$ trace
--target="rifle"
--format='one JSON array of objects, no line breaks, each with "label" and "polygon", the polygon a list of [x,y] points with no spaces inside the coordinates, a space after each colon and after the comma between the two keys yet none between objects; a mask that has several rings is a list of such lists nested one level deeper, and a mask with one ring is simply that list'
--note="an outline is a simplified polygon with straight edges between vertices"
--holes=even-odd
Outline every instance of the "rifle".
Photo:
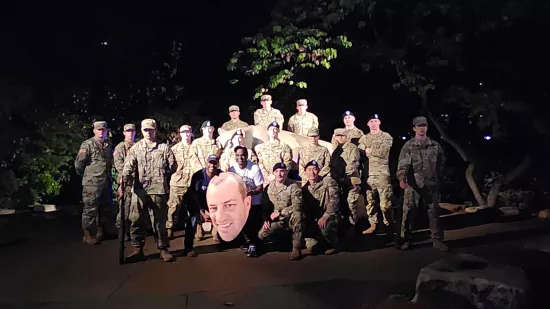
[{"label": "rifle", "polygon": [[119,200],[120,221],[119,236],[119,265],[123,265],[125,262],[125,227],[126,223],[125,206],[125,192],[124,183],[122,180],[120,186],[122,194]]}]

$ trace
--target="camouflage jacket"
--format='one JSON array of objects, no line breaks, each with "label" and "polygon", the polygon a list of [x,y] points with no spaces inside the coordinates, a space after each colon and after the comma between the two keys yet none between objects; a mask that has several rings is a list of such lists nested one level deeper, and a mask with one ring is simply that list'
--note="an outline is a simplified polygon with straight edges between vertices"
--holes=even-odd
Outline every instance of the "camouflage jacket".
[{"label": "camouflage jacket", "polygon": [[236,121],[230,120],[226,122],[221,126],[222,131],[224,131],[224,132],[232,130],[242,128],[240,129],[245,128],[249,126],[248,123],[245,122],[240,120]]},{"label": "camouflage jacket", "polygon": [[192,142],[191,149],[191,153],[195,162],[198,162],[198,166],[193,166],[193,173],[201,169],[206,167],[206,158],[211,154],[219,155],[223,149],[221,144],[217,140],[213,139],[212,140],[203,137],[196,139]]},{"label": "camouflage jacket", "polygon": [[339,181],[349,180],[351,176],[352,177],[359,177],[359,169],[360,153],[358,147],[353,144],[349,142],[347,142],[341,146],[339,146],[333,151],[331,159],[331,176],[335,179]]},{"label": "camouflage jacket", "polygon": [[302,192],[298,184],[294,180],[288,179],[282,184],[278,185],[274,182],[271,183],[264,192],[266,196],[261,200],[265,203],[271,203],[273,206],[273,210],[280,212],[283,217],[287,217],[294,211],[302,212]]},{"label": "camouflage jacket", "polygon": [[389,155],[393,140],[390,134],[381,131],[377,134],[373,134],[369,133],[360,138],[358,148],[365,152],[368,159],[368,176],[390,176],[389,167]]},{"label": "camouflage jacket", "polygon": [[[223,151],[223,152],[220,158],[220,164],[219,166],[220,170],[224,171],[228,171],[229,168],[235,164],[236,164],[234,148],[228,148]],[[252,162],[256,164],[258,163],[258,159],[254,152],[250,149],[247,149],[248,157],[247,159]]]},{"label": "camouflage jacket", "polygon": [[[424,187],[425,185],[432,186],[436,185],[440,179],[445,161],[443,149],[440,144],[428,137],[423,143],[414,138],[410,139],[412,140],[407,141],[401,150],[399,158],[396,176],[398,180],[408,182],[412,186]],[[417,183],[411,183],[412,180]]]},{"label": "camouflage jacket", "polygon": [[303,207],[306,218],[317,219],[323,217],[328,218],[332,216],[336,216],[339,212],[339,199],[340,189],[336,181],[329,176],[324,177],[320,177],[319,181],[313,185],[308,182],[302,187],[303,195]]},{"label": "camouflage jacket", "polygon": [[258,159],[258,164],[263,175],[265,180],[269,176],[273,174],[273,167],[276,163],[283,162],[287,166],[287,170],[291,169],[293,156],[292,153],[292,149],[285,143],[279,140],[271,140],[261,144],[256,145],[255,149]]},{"label": "camouflage jacket", "polygon": [[122,141],[124,142],[121,142],[115,147],[113,155],[114,161],[114,165],[118,175],[117,183],[121,184],[121,177],[124,166],[124,162],[126,157],[129,150],[134,144],[134,142]]},{"label": "camouflage jacket", "polygon": [[191,154],[191,145],[183,142],[179,142],[171,148],[175,158],[177,164],[177,168],[175,172],[171,175],[170,186],[181,187],[189,187],[193,173],[193,166],[199,165]]},{"label": "camouflage jacket", "polygon": [[[169,194],[169,186],[168,179],[172,173],[176,171],[177,167],[177,163],[174,155],[168,144],[163,144],[155,143],[151,146],[147,144],[145,140],[141,140],[135,143],[128,153],[125,163],[122,175],[126,186],[130,185],[133,181],[134,192],[144,192],[148,194]],[[133,179],[135,174],[138,179]]]},{"label": "camouflage jacket", "polygon": [[291,116],[288,122],[288,127],[289,131],[304,136],[306,136],[309,129],[312,128],[317,128],[318,130],[319,124],[318,117],[310,112],[306,112],[306,114],[302,115],[295,114]]},{"label": "camouflage jacket", "polygon": [[265,109],[257,109],[254,114],[254,124],[257,125],[267,126],[274,121],[278,121],[277,122],[282,130],[283,126],[284,120],[284,116],[282,114],[278,109],[272,108],[270,112],[263,110]]},{"label": "camouflage jacket", "polygon": [[310,144],[305,146],[299,150],[299,174],[303,181],[308,179],[305,173],[305,165],[309,162],[313,160],[317,161],[321,169],[318,176],[324,177],[330,173],[330,168],[331,156],[329,151],[326,147],[319,145],[314,145]]},{"label": "camouflage jacket", "polygon": [[107,142],[101,143],[97,138],[93,137],[81,143],[79,151],[75,159],[74,164],[77,174],[83,176],[82,183],[83,186],[101,186],[110,185],[112,181],[112,176],[111,171],[113,164],[113,153],[111,144]]}]

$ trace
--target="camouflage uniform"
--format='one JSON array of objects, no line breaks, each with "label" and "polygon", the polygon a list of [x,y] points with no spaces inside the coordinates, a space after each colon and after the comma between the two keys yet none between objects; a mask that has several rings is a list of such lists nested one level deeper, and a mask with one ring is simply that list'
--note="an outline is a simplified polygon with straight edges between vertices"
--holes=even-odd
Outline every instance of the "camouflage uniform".
[{"label": "camouflage uniform", "polygon": [[191,151],[192,157],[194,162],[197,162],[196,166],[193,166],[193,173],[206,167],[206,159],[208,155],[213,154],[218,155],[223,149],[221,144],[217,140],[213,139],[208,139],[204,137],[198,138],[200,139],[195,139],[192,143],[191,147]]},{"label": "camouflage uniform", "polygon": [[[360,138],[364,136],[364,132],[356,127],[355,127],[351,129],[344,129],[347,131],[346,135],[348,139],[348,142],[358,146]],[[334,138],[333,136],[331,143],[333,145],[333,149],[335,149],[336,148],[338,144]]]},{"label": "camouflage uniform", "polygon": [[[75,159],[74,163],[77,174],[83,176],[82,183],[83,187],[82,196],[83,200],[82,229],[93,237],[104,229],[114,234],[114,222],[115,211],[112,206],[112,176],[111,172],[113,161],[113,155],[112,146],[107,142],[101,142],[97,138],[93,137],[81,143],[79,152]],[[94,129],[103,128],[107,128],[106,122],[94,122]]]},{"label": "camouflage uniform", "polygon": [[[168,183],[168,177],[176,170],[177,166],[176,160],[172,151],[167,144],[154,143],[151,148],[143,139],[134,145],[130,150],[127,157],[123,171],[123,180],[126,187],[130,186],[133,182],[133,192],[135,193],[132,198],[133,207],[130,213],[132,245],[137,248],[143,248],[147,231],[146,216],[148,211],[157,239],[157,247],[161,250],[166,250],[170,247],[167,235],[166,224],[168,207],[166,197],[169,192]],[[137,173],[137,179],[133,178]]]},{"label": "camouflage uniform", "polygon": [[[302,205],[302,192],[299,186],[294,180],[287,179],[282,185],[278,185],[274,182],[271,183],[264,192],[263,203],[268,203],[269,206],[273,205],[273,210],[281,213],[279,219],[272,222],[269,231],[262,228],[258,235],[260,240],[264,240],[274,234],[282,230],[289,229],[293,232],[292,238],[293,248],[299,248],[302,243],[303,224]],[[269,208],[271,207],[264,206],[264,208]]]},{"label": "camouflage uniform", "polygon": [[278,140],[270,140],[262,144],[256,145],[255,149],[258,159],[258,164],[263,176],[266,181],[269,176],[273,175],[272,167],[277,163],[281,162],[285,163],[288,172],[290,170],[292,162],[292,149],[285,143],[277,139]]},{"label": "camouflage uniform", "polygon": [[[307,177],[305,173],[305,166],[309,161],[315,160],[319,165],[320,169],[319,176],[323,177],[328,175],[330,172],[330,168],[331,156],[329,151],[326,147],[319,145],[314,145],[311,143],[306,146],[302,147],[299,151],[299,175],[303,183],[307,182]],[[319,132],[318,129],[311,128],[306,135],[311,136],[318,136]]]},{"label": "camouflage uniform", "polygon": [[380,208],[384,214],[391,208],[391,202],[392,192],[389,169],[389,155],[393,140],[390,134],[381,131],[377,134],[370,133],[362,137],[359,141],[359,149],[365,152],[368,158],[368,176],[367,183],[369,187],[366,192],[367,204],[366,208],[369,221],[372,225],[378,223],[377,213],[375,206],[375,194],[378,194],[380,201]]},{"label": "camouflage uniform", "polygon": [[241,129],[245,128],[249,126],[248,123],[245,122],[240,120],[237,121],[229,120],[222,125],[221,128],[224,132],[233,130],[237,129]]},{"label": "camouflage uniform", "polygon": [[298,115],[297,113],[290,117],[288,124],[288,129],[292,132],[304,136],[306,136],[309,129],[312,128],[318,128],[319,124],[318,117],[310,112],[307,112],[303,115]]},{"label": "camouflage uniform", "polygon": [[[330,246],[336,250],[338,243],[338,237],[337,232],[340,215],[339,210],[339,197],[340,191],[337,182],[329,176],[319,177],[318,182],[312,185],[308,182],[302,187],[303,201],[303,208],[307,224],[305,236],[306,247],[311,250],[316,243],[319,233]],[[324,229],[320,229],[317,222],[322,217],[328,218]]]},{"label": "camouflage uniform", "polygon": [[257,125],[267,126],[271,123],[275,121],[282,127],[284,122],[284,117],[280,111],[280,110],[271,107],[271,111],[267,111],[262,108],[263,109],[257,109],[254,114],[254,124]]},{"label": "camouflage uniform", "polygon": [[401,232],[401,237],[409,241],[411,234],[411,226],[414,220],[414,216],[421,197],[428,209],[430,225],[431,239],[442,240],[444,235],[439,223],[439,183],[445,160],[443,149],[439,143],[427,137],[424,143],[414,138],[406,142],[400,152],[396,176],[398,180],[407,182],[410,187],[404,190],[403,217]]},{"label": "camouflage uniform", "polygon": [[[187,144],[186,141],[182,141],[172,147],[171,149],[174,155],[177,165],[177,169],[171,177],[170,184],[170,193],[168,203],[168,215],[166,223],[166,228],[172,230],[174,223],[179,221],[178,217],[181,212],[180,208],[183,204],[183,199],[189,187],[192,174],[191,145]],[[182,214],[186,216],[187,212],[185,209]]]},{"label": "camouflage uniform", "polygon": [[[360,153],[357,146],[349,142],[347,142],[341,146],[339,146],[333,151],[331,159],[331,167],[330,171],[331,175],[338,183],[341,189],[343,196],[347,196],[347,201],[350,212],[350,221],[354,225],[357,219],[356,214],[356,210],[360,192],[359,183],[360,185],[359,170]],[[345,129],[336,129],[335,134],[345,134]]]},{"label": "camouflage uniform", "polygon": [[[115,148],[113,155],[114,159],[114,164],[118,175],[117,180],[117,184],[120,186],[122,182],[122,174],[124,166],[124,162],[128,152],[130,148],[134,145],[134,141],[125,141],[119,143]],[[131,204],[131,197],[132,193],[125,191],[124,194],[125,196],[124,201],[125,203],[124,208],[125,212],[124,217],[127,223],[125,225],[126,229],[126,233],[129,232],[129,220],[128,218],[130,210]],[[135,125],[131,124],[124,125],[124,131],[131,129],[135,130]],[[117,229],[120,227],[120,218],[121,214],[119,209],[116,220]]]}]

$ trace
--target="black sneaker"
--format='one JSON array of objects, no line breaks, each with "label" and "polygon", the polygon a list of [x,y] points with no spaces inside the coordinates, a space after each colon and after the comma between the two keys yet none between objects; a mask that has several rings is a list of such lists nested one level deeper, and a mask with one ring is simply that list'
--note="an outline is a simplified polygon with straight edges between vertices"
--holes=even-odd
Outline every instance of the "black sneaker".
[{"label": "black sneaker", "polygon": [[245,242],[244,244],[240,246],[240,249],[244,251],[247,251],[250,245],[250,242]]},{"label": "black sneaker", "polygon": [[247,256],[250,257],[258,257],[257,250],[256,251],[256,246],[254,245],[250,245],[248,248]]}]

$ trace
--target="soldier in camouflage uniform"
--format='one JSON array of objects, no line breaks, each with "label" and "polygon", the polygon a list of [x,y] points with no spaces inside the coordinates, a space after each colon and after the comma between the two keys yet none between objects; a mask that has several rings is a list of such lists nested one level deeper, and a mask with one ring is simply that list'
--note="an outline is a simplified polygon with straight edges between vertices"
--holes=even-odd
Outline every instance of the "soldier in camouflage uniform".
[{"label": "soldier in camouflage uniform", "polygon": [[426,135],[427,131],[427,118],[420,116],[413,119],[413,129],[415,133],[415,137],[405,143],[400,152],[396,176],[400,183],[400,187],[404,189],[403,218],[401,232],[401,237],[405,240],[400,249],[405,250],[410,248],[411,229],[414,219],[414,215],[418,207],[420,199],[423,199],[424,203],[427,207],[429,216],[431,237],[433,241],[433,247],[442,251],[449,251],[448,246],[443,243],[444,234],[439,223],[439,183],[442,176],[442,172],[445,161],[444,153],[440,144]]},{"label": "soldier in camouflage uniform", "polygon": [[[343,123],[344,121],[348,141],[356,145],[358,145],[359,140],[364,134],[364,132],[356,127],[355,125],[355,121],[356,119],[354,115],[351,111],[346,111],[343,115]],[[338,143],[336,142],[334,138],[333,138],[331,142],[333,146],[333,148],[337,146]]]},{"label": "soldier in camouflage uniform", "polygon": [[269,139],[267,142],[258,145],[254,148],[258,158],[258,164],[264,178],[264,187],[274,180],[275,176],[270,167],[273,167],[277,163],[284,162],[288,172],[290,171],[292,160],[292,149],[285,143],[279,140],[278,135],[279,135],[280,127],[277,122],[272,122],[267,128]]},{"label": "soldier in camouflage uniform", "polygon": [[288,169],[285,163],[280,162],[275,164],[272,169],[275,179],[273,183],[264,192],[264,197],[261,199],[264,204],[264,224],[258,235],[260,240],[264,240],[269,237],[285,230],[292,230],[292,242],[293,248],[290,256],[293,261],[301,258],[301,248],[303,237],[302,193],[298,184],[294,181],[287,178]]},{"label": "soldier in camouflage uniform", "polygon": [[341,217],[339,211],[339,197],[340,191],[337,182],[329,176],[320,176],[321,168],[317,161],[313,160],[308,162],[305,166],[308,182],[302,187],[303,201],[303,208],[306,219],[306,227],[305,240],[307,249],[313,251],[315,246],[318,242],[317,238],[321,238],[329,245],[329,249],[325,251],[325,255],[335,254],[338,249],[338,237],[337,233],[339,220]]},{"label": "soldier in camouflage uniform", "polygon": [[306,136],[309,129],[312,128],[319,129],[319,124],[318,117],[315,115],[307,111],[308,105],[306,99],[301,99],[296,102],[297,108],[297,113],[295,114],[289,119],[288,126],[289,131],[304,136]]},{"label": "soldier in camouflage uniform", "polygon": [[301,148],[299,151],[299,175],[302,180],[302,184],[304,184],[309,180],[305,171],[305,167],[308,162],[315,160],[320,167],[319,177],[324,177],[330,173],[330,164],[331,156],[329,151],[326,147],[319,145],[319,130],[316,128],[310,128],[307,133],[310,144]]},{"label": "soldier in camouflage uniform", "polygon": [[[118,189],[120,192],[121,188],[122,173],[124,166],[124,162],[126,157],[129,150],[134,144],[135,140],[136,128],[134,124],[126,124],[123,128],[124,141],[120,142],[115,148],[113,155],[114,159],[114,164],[118,175],[117,179]],[[130,209],[131,203],[131,192],[125,192],[125,208],[125,215],[124,213],[126,231],[125,232],[127,240],[130,240],[129,229],[129,222],[128,217]],[[120,219],[121,215],[119,210],[116,220],[117,220],[117,228],[120,228]]]},{"label": "soldier in camouflage uniform", "polygon": [[239,115],[240,117],[240,109],[237,105],[233,105],[229,107],[229,115],[231,119],[223,124],[218,130],[218,132],[221,136],[224,132],[230,131],[236,129],[243,129],[247,127],[248,127],[248,123],[244,122],[245,121],[240,120]]},{"label": "soldier in camouflage uniform", "polygon": [[192,156],[194,161],[200,163],[196,166],[193,166],[193,173],[202,169],[206,167],[206,158],[211,154],[220,155],[223,149],[221,144],[217,140],[213,138],[214,127],[209,120],[203,122],[201,126],[202,134],[203,134],[201,138],[196,139],[192,142],[191,149]]},{"label": "soldier in camouflage uniform", "polygon": [[349,221],[354,226],[357,220],[356,212],[360,191],[360,187],[361,181],[359,177],[359,165],[360,155],[358,147],[348,141],[346,129],[334,129],[334,138],[338,144],[337,148],[333,151],[331,159],[331,167],[330,171],[331,175],[338,183],[341,189],[342,195],[347,197],[347,201],[349,209]]},{"label": "soldier in camouflage uniform", "polygon": [[128,153],[122,175],[122,181],[124,190],[131,188],[134,192],[132,204],[134,203],[130,215],[131,227],[130,232],[134,249],[127,258],[131,260],[140,260],[144,258],[143,249],[147,232],[147,214],[149,215],[157,241],[157,246],[160,251],[160,257],[166,262],[174,261],[173,257],[168,250],[170,246],[166,228],[166,224],[168,208],[166,196],[169,192],[168,180],[171,174],[177,170],[177,164],[173,153],[167,144],[159,144],[156,140],[156,122],[152,119],[146,119],[141,122],[141,130],[144,138],[135,144]]},{"label": "soldier in camouflage uniform", "polygon": [[112,176],[111,172],[113,161],[112,147],[106,140],[108,132],[107,122],[103,121],[98,121],[93,123],[93,127],[94,137],[87,140],[82,143],[74,162],[76,172],[83,177],[82,183],[83,187],[83,211],[82,216],[83,242],[94,245],[97,244],[104,233],[115,234],[113,218],[115,214],[111,204],[112,192]]},{"label": "soldier in camouflage uniform", "polygon": [[[235,148],[239,146],[245,147],[244,144],[244,134],[242,130],[237,130],[232,137],[226,144],[220,159],[220,169],[223,171],[228,171],[230,167],[236,164],[235,153]],[[247,159],[252,162],[257,164],[258,162],[257,157],[251,149],[247,149],[248,157]]]},{"label": "soldier in camouflage uniform", "polygon": [[[181,212],[188,222],[187,209],[180,209],[183,205],[185,195],[189,187],[192,174],[192,169],[193,163],[191,157],[191,140],[192,128],[188,125],[182,125],[179,130],[181,141],[172,147],[171,149],[175,157],[177,165],[177,171],[171,176],[170,185],[170,193],[168,203],[168,215],[166,223],[167,234],[169,238],[173,238],[173,231],[174,223],[179,223],[179,215]],[[186,223],[186,229],[188,224],[190,223]]]},{"label": "soldier in camouflage uniform", "polygon": [[367,204],[366,209],[370,225],[369,229],[363,231],[363,234],[371,234],[376,230],[378,222],[378,213],[375,207],[375,196],[378,195],[380,202],[380,208],[383,214],[385,226],[390,225],[385,215],[391,207],[392,190],[391,185],[389,167],[389,155],[393,140],[390,134],[380,130],[380,121],[378,115],[374,114],[369,120],[367,124],[369,126],[370,132],[359,139],[359,149],[363,151],[368,158],[368,177],[367,181],[368,187],[366,192]]},{"label": "soldier in camouflage uniform", "polygon": [[284,121],[284,117],[280,111],[280,110],[271,107],[272,103],[272,99],[271,95],[261,95],[261,104],[263,108],[256,110],[254,114],[254,124],[257,125],[267,126],[273,122],[277,122],[282,129]]}]

